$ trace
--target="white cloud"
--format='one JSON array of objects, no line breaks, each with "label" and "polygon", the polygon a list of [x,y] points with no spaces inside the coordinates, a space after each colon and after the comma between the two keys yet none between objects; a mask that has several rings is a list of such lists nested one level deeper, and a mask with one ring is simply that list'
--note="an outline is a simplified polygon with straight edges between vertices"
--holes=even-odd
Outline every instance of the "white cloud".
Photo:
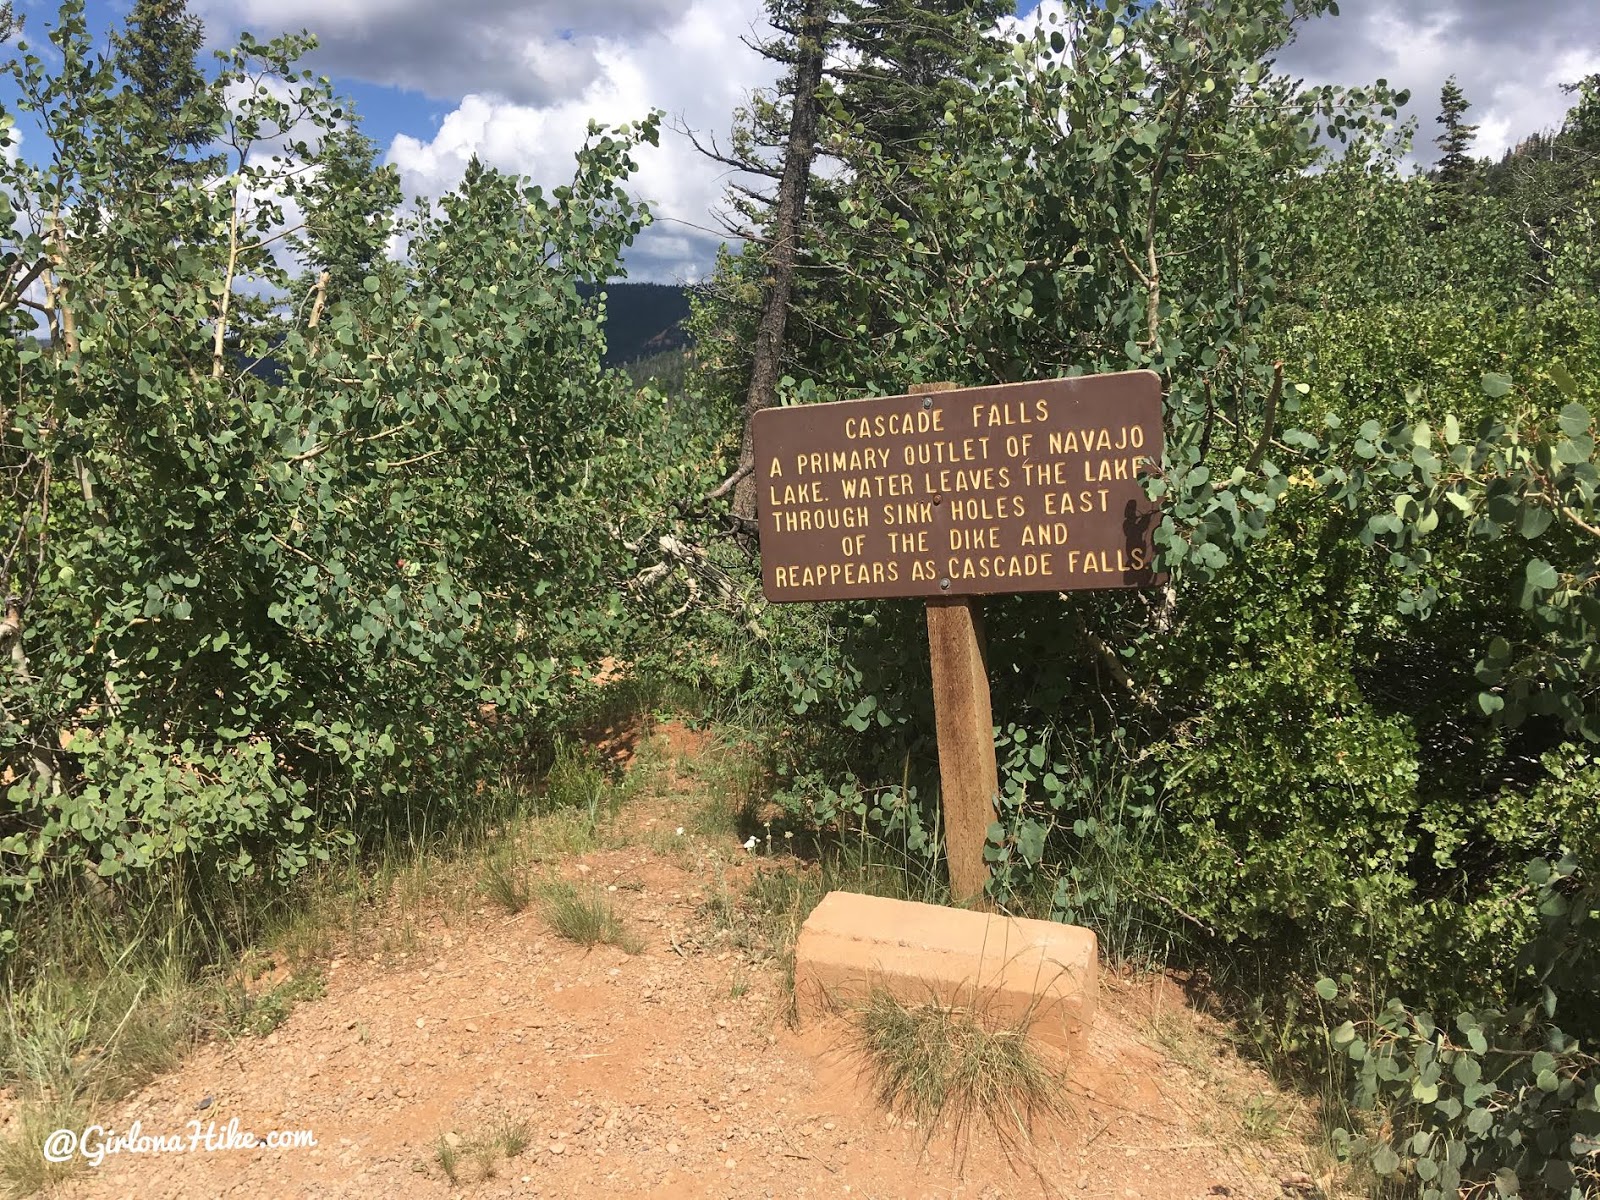
[{"label": "white cloud", "polygon": [[[524,104],[486,92],[469,92],[429,139],[400,134],[389,147],[388,160],[399,166],[406,194],[437,195],[455,185],[474,152],[491,166],[527,174],[546,184],[562,181],[571,174],[572,158],[591,119],[610,125],[641,118],[655,107],[701,131],[726,131],[734,108],[746,101],[752,89],[772,83],[774,68],[738,40],[756,17],[756,5],[738,0],[696,0],[676,22],[630,43],[611,39],[595,45],[596,76],[572,96],[544,105]],[[721,236],[692,226],[711,226],[708,214],[722,196],[724,171],[696,153],[683,136],[664,128],[660,147],[642,147],[635,156],[640,165],[630,189],[649,202],[659,222],[642,236],[628,257],[632,277],[671,281],[695,279],[707,270]]]},{"label": "white cloud", "polygon": [[1282,67],[1315,83],[1357,84],[1383,78],[1413,94],[1406,112],[1417,118],[1416,159],[1428,163],[1435,159],[1439,88],[1454,74],[1471,106],[1465,120],[1479,127],[1474,153],[1496,158],[1532,132],[1557,128],[1572,101],[1559,87],[1600,69],[1600,3],[1548,0],[1341,0],[1341,16],[1319,18],[1304,25],[1298,41],[1281,56]]},{"label": "white cloud", "polygon": [[995,31],[1008,40],[1014,41],[1018,34],[1031,38],[1042,29],[1060,25],[1066,31],[1065,18],[1066,6],[1063,0],[1044,0],[1022,16],[1001,18]]},{"label": "white cloud", "polygon": [[[401,133],[388,145],[386,159],[400,167],[405,195],[438,196],[455,186],[474,153],[490,166],[530,176],[547,187],[567,181],[590,119],[610,125],[642,119],[654,108],[704,134],[726,135],[734,109],[776,79],[777,68],[739,40],[762,24],[762,0],[479,0],[447,10],[435,0],[207,0],[213,19],[230,28],[254,26],[264,34],[305,24],[322,40],[318,66],[329,73],[423,91],[456,103],[434,131]],[[664,127],[660,147],[641,146],[630,190],[649,202],[657,220],[628,253],[630,276],[670,282],[697,278],[708,271],[721,238],[710,215],[722,197],[727,171],[695,153],[686,138]]]},{"label": "white cloud", "polygon": [[601,74],[600,51],[607,41],[649,36],[678,22],[692,0],[469,0],[446,6],[437,0],[197,0],[196,11],[212,25],[252,29],[264,35],[307,27],[322,44],[316,58],[326,69],[370,81],[422,91],[432,97],[453,100],[468,92],[488,92],[527,104],[548,104],[570,96]]}]

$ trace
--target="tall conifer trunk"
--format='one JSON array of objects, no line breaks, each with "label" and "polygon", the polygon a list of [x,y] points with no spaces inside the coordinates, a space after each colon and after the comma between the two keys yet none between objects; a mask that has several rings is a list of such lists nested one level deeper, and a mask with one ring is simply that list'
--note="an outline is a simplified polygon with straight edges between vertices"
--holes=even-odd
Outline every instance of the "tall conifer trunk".
[{"label": "tall conifer trunk", "polygon": [[798,253],[798,242],[817,143],[819,96],[828,30],[829,0],[806,0],[798,36],[791,118],[771,235],[764,303],[756,335],[751,375],[744,406],[744,427],[739,469],[742,474],[734,491],[732,510],[735,516],[752,523],[756,514],[757,483],[752,472],[754,459],[751,423],[754,414],[775,403]]}]

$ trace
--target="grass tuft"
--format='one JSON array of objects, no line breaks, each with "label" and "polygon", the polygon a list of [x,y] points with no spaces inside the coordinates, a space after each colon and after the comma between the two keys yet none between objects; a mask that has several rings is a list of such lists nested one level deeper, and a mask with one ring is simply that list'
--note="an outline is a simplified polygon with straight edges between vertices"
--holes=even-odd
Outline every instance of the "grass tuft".
[{"label": "grass tuft", "polygon": [[461,1152],[457,1145],[453,1144],[447,1135],[440,1135],[435,1144],[435,1158],[450,1183],[454,1185],[459,1184]]},{"label": "grass tuft", "polygon": [[21,1108],[13,1134],[0,1142],[0,1186],[6,1196],[23,1197],[50,1190],[65,1180],[81,1166],[81,1159],[55,1164],[44,1157],[43,1148],[46,1137],[56,1129],[82,1129],[88,1120],[82,1107],[56,1102],[43,1104],[25,1103]]},{"label": "grass tuft", "polygon": [[320,998],[325,990],[325,981],[320,968],[308,968],[257,994],[252,994],[244,984],[238,981],[220,990],[220,1029],[227,1033],[264,1037],[280,1026],[299,1003]]},{"label": "grass tuft", "polygon": [[723,744],[714,743],[699,760],[683,760],[677,765],[680,773],[696,776],[705,800],[691,815],[687,824],[693,833],[707,837],[731,837],[741,841],[750,835],[763,833],[755,814],[769,791],[766,768],[749,745],[739,743]]},{"label": "grass tuft", "polygon": [[[514,1159],[526,1151],[532,1139],[528,1121],[505,1113],[482,1136],[464,1137],[452,1131],[440,1134],[434,1144],[434,1160],[452,1185],[462,1185],[465,1163],[475,1165],[476,1183],[498,1178],[501,1160]],[[426,1170],[420,1163],[418,1169]]]},{"label": "grass tuft", "polygon": [[972,1010],[935,1003],[908,1004],[879,986],[854,1015],[858,1046],[879,1098],[886,1108],[918,1123],[927,1138],[947,1120],[960,1140],[976,1116],[986,1120],[1004,1140],[1028,1136],[1037,1117],[1063,1115],[1062,1069],[1026,1038],[1026,1023],[992,1021]]},{"label": "grass tuft", "polygon": [[497,1126],[492,1137],[492,1144],[506,1159],[517,1158],[526,1151],[531,1142],[531,1129],[527,1120],[504,1116]]},{"label": "grass tuft", "polygon": [[497,1177],[498,1171],[498,1160],[495,1147],[490,1143],[474,1144],[471,1151],[472,1159],[478,1164],[480,1181],[488,1180]]},{"label": "grass tuft", "polygon": [[523,872],[517,863],[506,852],[499,852],[491,855],[485,862],[480,875],[479,885],[483,893],[493,902],[510,914],[518,914],[526,909],[531,900],[531,895]]},{"label": "grass tuft", "polygon": [[175,1063],[200,1035],[209,1014],[200,992],[191,986],[176,960],[151,953],[143,940],[119,947],[107,941],[90,941],[83,954],[97,956],[98,977],[82,963],[69,962],[65,955],[21,977],[13,970],[0,977],[0,1087],[11,1091],[18,1112],[7,1137],[0,1140],[0,1191],[17,1196],[30,1195],[69,1175],[78,1163],[51,1164],[42,1157],[43,1138],[57,1128],[81,1128],[86,1113],[136,1088]]},{"label": "grass tuft", "polygon": [[600,944],[615,945],[629,954],[639,954],[644,948],[643,940],[626,928],[606,895],[593,885],[582,888],[565,881],[558,880],[546,884],[542,890],[539,906],[540,914],[553,931],[562,938],[590,947]]},{"label": "grass tuft", "polygon": [[564,809],[587,814],[591,825],[597,825],[609,806],[608,802],[612,797],[612,781],[605,767],[592,749],[563,742],[556,745],[553,761],[545,780],[542,810],[547,812]]}]

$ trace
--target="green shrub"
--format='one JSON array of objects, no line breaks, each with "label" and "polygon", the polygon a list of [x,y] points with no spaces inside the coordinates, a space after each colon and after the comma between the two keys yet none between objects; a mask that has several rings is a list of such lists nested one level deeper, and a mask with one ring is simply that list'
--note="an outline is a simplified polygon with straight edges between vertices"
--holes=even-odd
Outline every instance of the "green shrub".
[{"label": "green shrub", "polygon": [[1517,957],[1526,974],[1514,994],[1536,997],[1516,1005],[1463,1010],[1451,1021],[1438,1021],[1430,1011],[1392,1000],[1374,1010],[1363,1003],[1364,990],[1348,976],[1318,981],[1317,993],[1330,1007],[1328,1045],[1351,1082],[1352,1108],[1367,1119],[1355,1130],[1337,1129],[1334,1143],[1344,1154],[1364,1160],[1379,1177],[1416,1188],[1425,1200],[1447,1200],[1467,1188],[1492,1186],[1496,1195],[1585,1198],[1600,1188],[1600,1057],[1594,1050],[1600,1022],[1594,999],[1600,995],[1600,886],[1569,854],[1558,862],[1536,859],[1526,870],[1544,932]]},{"label": "green shrub", "polygon": [[[312,39],[241,40],[206,91],[229,153],[183,163],[126,135],[144,111],[89,35],[80,0],[67,0],[44,55],[18,54],[5,70],[43,132],[0,163],[5,261],[45,281],[49,340],[35,339],[35,311],[6,300],[0,366],[12,382],[0,407],[0,460],[5,476],[5,677],[0,715],[0,950],[30,897],[87,868],[125,892],[136,877],[186,863],[188,879],[282,881],[354,840],[419,835],[467,813],[483,788],[501,788],[584,708],[592,663],[630,651],[640,626],[619,598],[658,469],[637,452],[654,400],[601,366],[603,311],[594,293],[649,215],[622,190],[636,145],[656,139],[656,121],[590,135],[569,184],[550,192],[475,164],[454,192],[412,216],[397,216],[398,184],[357,133],[346,137],[347,108],[298,63]],[[307,211],[302,250],[328,273],[295,279],[273,254],[287,198]],[[407,262],[386,261],[389,236],[404,235]],[[0,113],[0,137],[16,149],[12,115]]]}]

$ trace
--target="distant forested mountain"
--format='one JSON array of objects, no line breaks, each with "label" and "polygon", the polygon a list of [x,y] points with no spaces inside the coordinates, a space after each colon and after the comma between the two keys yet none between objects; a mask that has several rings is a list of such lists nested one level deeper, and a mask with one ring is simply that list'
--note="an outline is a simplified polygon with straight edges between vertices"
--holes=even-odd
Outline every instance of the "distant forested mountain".
[{"label": "distant forested mountain", "polygon": [[605,359],[606,365],[619,365],[686,345],[688,340],[682,324],[689,315],[688,288],[674,285],[612,281],[604,286],[607,295],[605,333],[607,348]]}]

